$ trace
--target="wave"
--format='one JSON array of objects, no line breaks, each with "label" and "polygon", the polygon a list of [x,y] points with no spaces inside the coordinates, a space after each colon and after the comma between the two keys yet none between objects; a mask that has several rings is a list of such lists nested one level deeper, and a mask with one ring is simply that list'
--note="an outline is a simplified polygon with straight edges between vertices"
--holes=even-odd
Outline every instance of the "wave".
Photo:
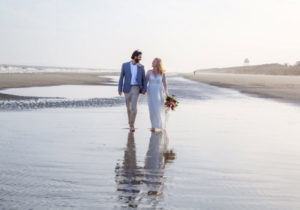
[{"label": "wave", "polygon": [[57,99],[53,99],[37,98],[39,99],[21,100],[16,100],[0,101],[0,111],[10,111],[35,109],[52,108],[72,108],[93,107],[109,107],[124,104],[124,100],[121,99],[123,98],[96,98],[81,100],[75,100]]}]

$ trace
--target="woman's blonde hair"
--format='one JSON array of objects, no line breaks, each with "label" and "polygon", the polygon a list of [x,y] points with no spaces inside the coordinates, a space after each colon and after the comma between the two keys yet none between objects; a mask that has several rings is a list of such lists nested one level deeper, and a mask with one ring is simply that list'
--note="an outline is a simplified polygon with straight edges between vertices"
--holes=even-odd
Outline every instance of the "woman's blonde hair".
[{"label": "woman's blonde hair", "polygon": [[157,62],[157,67],[159,74],[163,75],[165,72],[165,70],[162,64],[162,60],[159,58],[155,58]]}]

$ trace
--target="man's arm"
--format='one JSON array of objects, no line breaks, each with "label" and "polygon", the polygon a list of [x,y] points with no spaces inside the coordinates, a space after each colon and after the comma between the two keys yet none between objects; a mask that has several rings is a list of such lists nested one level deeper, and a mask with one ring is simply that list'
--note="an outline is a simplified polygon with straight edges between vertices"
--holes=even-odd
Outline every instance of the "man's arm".
[{"label": "man's arm", "polygon": [[124,63],[121,68],[120,78],[119,79],[118,90],[120,97],[122,95],[123,83],[124,78],[125,74],[125,72]]},{"label": "man's arm", "polygon": [[148,70],[146,76],[146,83],[147,85],[149,81],[150,71],[150,70]]},{"label": "man's arm", "polygon": [[147,82],[145,74],[145,71],[143,67],[142,76],[143,90],[145,93],[147,90]]}]

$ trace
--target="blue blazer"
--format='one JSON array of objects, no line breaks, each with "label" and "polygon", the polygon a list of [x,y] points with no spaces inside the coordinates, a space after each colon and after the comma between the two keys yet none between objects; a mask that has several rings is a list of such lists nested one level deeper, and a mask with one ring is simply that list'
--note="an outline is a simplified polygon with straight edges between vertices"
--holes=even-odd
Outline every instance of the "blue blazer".
[{"label": "blue blazer", "polygon": [[[121,71],[119,80],[118,91],[121,92],[127,93],[130,91],[131,83],[131,71],[130,62],[123,63]],[[143,91],[147,91],[147,84],[145,74],[144,66],[140,64],[136,64],[138,65],[137,70],[137,82],[140,89],[140,93]]]}]

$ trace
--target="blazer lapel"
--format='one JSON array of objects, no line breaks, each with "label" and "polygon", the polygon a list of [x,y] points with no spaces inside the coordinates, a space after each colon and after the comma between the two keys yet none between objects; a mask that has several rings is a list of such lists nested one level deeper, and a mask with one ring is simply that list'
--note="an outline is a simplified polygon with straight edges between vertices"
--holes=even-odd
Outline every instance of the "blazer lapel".
[{"label": "blazer lapel", "polygon": [[140,76],[140,73],[141,67],[138,66],[141,64],[137,64],[137,80]]}]

